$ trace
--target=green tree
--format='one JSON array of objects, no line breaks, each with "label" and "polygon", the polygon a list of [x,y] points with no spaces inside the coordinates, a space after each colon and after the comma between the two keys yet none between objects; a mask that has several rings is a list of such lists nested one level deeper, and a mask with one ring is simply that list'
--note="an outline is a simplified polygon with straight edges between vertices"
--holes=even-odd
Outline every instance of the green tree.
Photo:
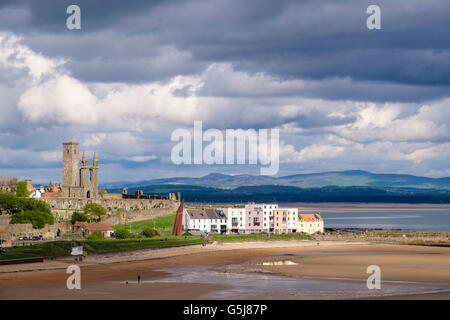
[{"label": "green tree", "polygon": [[120,229],[115,230],[115,237],[118,239],[127,239],[131,238],[131,234],[129,230],[124,228]]},{"label": "green tree", "polygon": [[78,221],[80,221],[85,222],[89,220],[89,217],[84,213],[75,211],[75,213],[74,211],[71,217],[71,221],[73,225],[74,224]]},{"label": "green tree", "polygon": [[16,196],[21,197],[28,197],[29,195],[29,193],[27,189],[27,183],[24,181],[18,181],[17,183]]},{"label": "green tree", "polygon": [[85,205],[83,210],[85,214],[89,216],[91,219],[94,218],[94,221],[100,221],[102,216],[106,214],[106,210],[102,205],[95,203],[89,203]]},{"label": "green tree", "polygon": [[52,214],[50,213],[38,211],[26,211],[18,213],[12,215],[11,221],[11,224],[18,224],[31,223],[35,229],[40,229],[44,227],[46,223],[50,225],[54,224],[54,218]]},{"label": "green tree", "polygon": [[11,214],[11,215],[25,211],[39,211],[49,213],[51,213],[50,205],[43,201],[31,198],[22,198],[15,195],[5,194],[0,194],[0,210],[2,213]]},{"label": "green tree", "polygon": [[146,227],[142,232],[145,237],[150,238],[156,236],[160,235],[158,234],[160,233],[156,230],[150,227]]},{"label": "green tree", "polygon": [[88,240],[94,240],[92,241],[104,240],[104,238],[101,232],[97,231],[94,232],[90,234],[85,238]]}]

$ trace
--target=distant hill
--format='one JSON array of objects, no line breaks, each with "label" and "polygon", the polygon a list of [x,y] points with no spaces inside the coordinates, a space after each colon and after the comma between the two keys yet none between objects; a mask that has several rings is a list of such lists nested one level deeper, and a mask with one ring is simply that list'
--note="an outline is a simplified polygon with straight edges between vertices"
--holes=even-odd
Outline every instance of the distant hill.
[{"label": "distant hill", "polygon": [[[183,199],[188,202],[231,203],[246,203],[250,201],[261,202],[368,202],[391,203],[450,203],[450,190],[423,189],[401,188],[387,188],[377,187],[355,186],[342,187],[334,186],[315,188],[303,188],[287,186],[272,185],[250,186],[244,186],[232,189],[225,189],[208,187],[177,184],[166,184],[162,185],[155,185],[132,187],[128,189],[129,193],[133,193],[138,189],[143,190],[145,194],[155,194],[166,195],[169,193],[181,192]],[[120,192],[121,189],[108,189],[108,192]]]},{"label": "distant hill", "polygon": [[304,188],[317,188],[329,186],[347,187],[354,186],[396,188],[431,189],[450,190],[450,177],[442,178],[432,178],[410,175],[388,174],[376,174],[364,171],[356,170],[350,171],[301,174],[278,177],[247,175],[226,175],[218,173],[214,173],[198,178],[181,177],[177,178],[156,179],[152,180],[135,182],[118,182],[102,186],[107,189],[140,186],[163,185],[167,184],[174,185],[183,185],[225,189],[233,189],[246,186],[284,186]]}]

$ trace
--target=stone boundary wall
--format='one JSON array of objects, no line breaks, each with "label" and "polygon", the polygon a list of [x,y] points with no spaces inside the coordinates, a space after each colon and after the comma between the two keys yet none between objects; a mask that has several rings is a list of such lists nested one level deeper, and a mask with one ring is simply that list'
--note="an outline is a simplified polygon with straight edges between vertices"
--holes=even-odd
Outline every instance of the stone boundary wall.
[{"label": "stone boundary wall", "polygon": [[123,224],[131,222],[146,220],[156,218],[162,216],[168,215],[172,213],[175,213],[178,208],[179,204],[174,204],[169,207],[165,208],[155,208],[144,210],[139,211],[119,212],[111,214],[110,216],[102,221],[110,224],[111,225]]},{"label": "stone boundary wall", "polygon": [[51,207],[52,211],[59,210],[67,210],[71,211],[82,210],[85,205],[92,202],[100,204],[106,208],[108,212],[137,211],[148,210],[158,208],[162,209],[167,208],[178,207],[179,203],[178,201],[163,199],[152,199],[151,201],[148,199],[103,199],[101,198],[97,199],[75,198],[41,198],[40,200],[47,202]]},{"label": "stone boundary wall", "polygon": [[119,200],[123,199],[122,194],[120,193],[105,193],[102,197],[103,199],[110,200]]},{"label": "stone boundary wall", "polygon": [[11,218],[9,215],[0,215],[0,226],[5,226],[9,225]]},{"label": "stone boundary wall", "polygon": [[52,198],[48,199],[41,199],[50,204],[53,213],[57,220],[68,219],[72,212],[77,210],[81,211],[86,204],[92,202],[100,204],[107,208],[107,215],[102,221],[111,224],[109,225],[123,224],[137,221],[146,220],[174,213],[178,209],[180,202],[175,200],[161,199],[152,199],[152,202],[147,199],[83,199],[61,198]]},{"label": "stone boundary wall", "polygon": [[4,244],[4,246],[10,246],[12,241],[21,236],[25,236],[29,237],[42,235],[46,239],[55,237],[59,228],[62,236],[65,233],[72,233],[72,225],[70,221],[61,221],[53,223],[54,225],[46,225],[41,229],[33,229],[32,225],[31,223],[23,224],[10,224],[6,226],[0,226],[0,238],[1,238],[7,241]]},{"label": "stone boundary wall", "polygon": [[166,215],[176,212],[180,204],[179,201],[164,199],[153,199],[151,202],[147,199],[84,199],[62,198],[39,198],[49,204],[56,219],[54,225],[46,225],[41,229],[33,229],[32,224],[10,224],[10,217],[0,215],[0,239],[7,240],[2,246],[11,246],[12,241],[21,236],[37,236],[41,235],[45,238],[54,238],[57,234],[58,228],[62,234],[72,232],[73,228],[70,220],[67,220],[73,211],[82,210],[85,205],[91,202],[98,203],[107,208],[107,217],[101,221],[112,225],[123,224],[131,222],[146,220]]}]

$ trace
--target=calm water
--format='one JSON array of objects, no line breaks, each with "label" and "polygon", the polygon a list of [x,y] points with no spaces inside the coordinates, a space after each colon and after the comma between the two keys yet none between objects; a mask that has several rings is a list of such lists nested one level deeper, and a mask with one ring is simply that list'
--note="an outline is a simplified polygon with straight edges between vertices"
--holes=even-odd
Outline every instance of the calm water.
[{"label": "calm water", "polygon": [[379,210],[374,211],[342,212],[320,212],[325,222],[325,227],[338,228],[348,228],[352,227],[361,228],[379,228],[387,230],[394,229],[399,229],[419,231],[450,231],[450,210],[409,210],[405,211],[399,210],[391,210],[387,211]]},{"label": "calm water", "polygon": [[353,279],[331,278],[318,279],[292,278],[269,273],[261,273],[262,270],[246,270],[238,265],[233,266],[217,267],[199,265],[191,267],[177,267],[160,270],[167,274],[159,279],[142,281],[144,283],[202,283],[224,285],[230,286],[224,289],[219,288],[205,294],[205,299],[227,299],[240,300],[257,299],[283,300],[294,299],[342,299],[398,295],[447,291],[449,290],[448,284],[432,283],[417,283],[401,281],[383,281],[382,285],[380,290],[368,290],[366,284],[366,279]]}]

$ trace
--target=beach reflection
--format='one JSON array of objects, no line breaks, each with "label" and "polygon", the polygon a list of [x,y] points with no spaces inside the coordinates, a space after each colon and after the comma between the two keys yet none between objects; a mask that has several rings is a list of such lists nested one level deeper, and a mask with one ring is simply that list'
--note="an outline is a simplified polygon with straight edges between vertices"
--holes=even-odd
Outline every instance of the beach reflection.
[{"label": "beach reflection", "polygon": [[[155,271],[162,271],[167,275],[157,279],[143,282],[148,283],[201,283],[226,285],[225,289],[221,288],[207,294],[202,299],[260,299],[281,300],[296,299],[300,300],[325,299],[343,299],[368,298],[399,295],[440,292],[450,290],[435,283],[420,283],[389,281],[383,281],[380,290],[369,290],[366,286],[366,279],[334,278],[296,278],[279,275],[263,269],[255,268],[244,268],[239,265],[231,265],[219,267],[201,266],[178,267]],[[273,265],[289,265],[296,262],[286,260],[282,261],[265,262]]]}]

